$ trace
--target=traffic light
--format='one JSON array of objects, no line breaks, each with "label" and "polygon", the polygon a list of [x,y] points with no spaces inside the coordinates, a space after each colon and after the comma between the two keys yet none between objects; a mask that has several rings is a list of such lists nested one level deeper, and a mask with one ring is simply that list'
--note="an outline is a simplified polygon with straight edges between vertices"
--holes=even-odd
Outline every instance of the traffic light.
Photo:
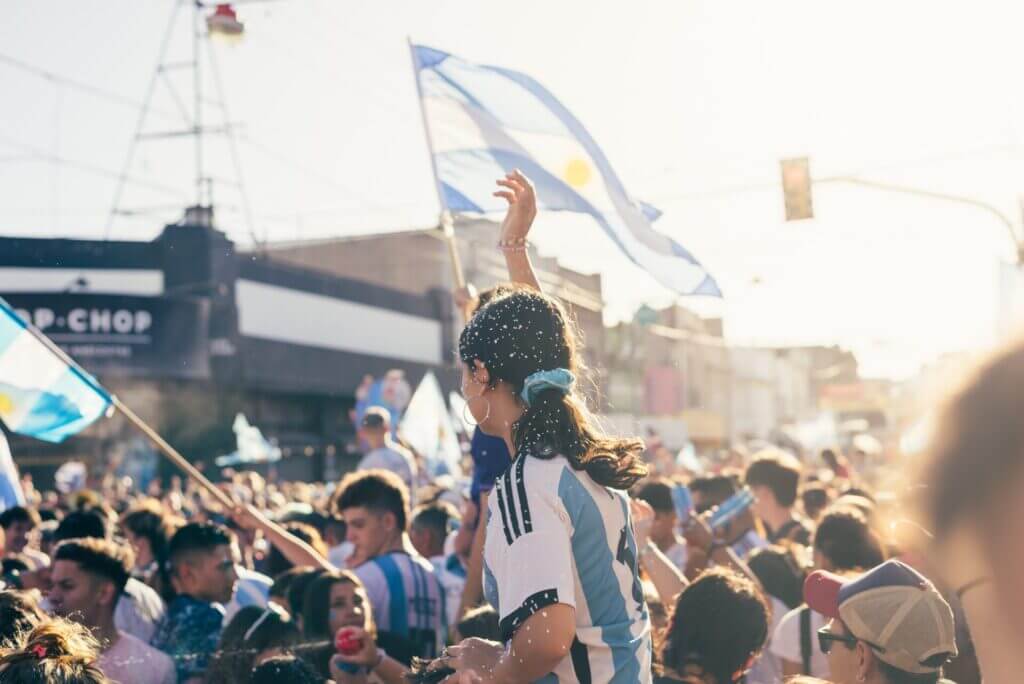
[{"label": "traffic light", "polygon": [[785,204],[786,220],[791,221],[813,218],[813,208],[811,192],[811,180],[808,157],[781,160],[781,170]]}]

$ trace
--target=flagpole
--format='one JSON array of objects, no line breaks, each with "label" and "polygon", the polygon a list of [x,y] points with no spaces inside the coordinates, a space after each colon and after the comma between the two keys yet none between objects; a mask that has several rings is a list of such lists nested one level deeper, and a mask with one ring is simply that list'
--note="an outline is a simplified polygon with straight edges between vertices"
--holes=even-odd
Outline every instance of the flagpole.
[{"label": "flagpole", "polygon": [[205,489],[227,509],[231,510],[235,504],[223,491],[218,488],[187,460],[152,428],[116,397],[111,395],[113,406],[131,423],[148,437],[176,466],[182,470],[201,487]]},{"label": "flagpole", "polygon": [[431,131],[427,118],[420,77],[420,66],[411,37],[407,37],[419,103],[420,112],[426,138],[433,176],[441,210],[440,219],[440,228],[448,247],[456,288],[461,289],[467,286],[454,230],[454,219],[452,214],[446,207],[442,183],[438,171]]},{"label": "flagpole", "polygon": [[150,439],[169,459],[228,509],[234,508],[234,504],[228,496],[211,482],[153,429],[125,405],[114,395],[110,394],[104,389],[62,349],[47,336],[27,321],[23,321],[27,330],[54,355],[78,375],[81,379],[100,393],[110,397],[111,405],[115,408]]}]

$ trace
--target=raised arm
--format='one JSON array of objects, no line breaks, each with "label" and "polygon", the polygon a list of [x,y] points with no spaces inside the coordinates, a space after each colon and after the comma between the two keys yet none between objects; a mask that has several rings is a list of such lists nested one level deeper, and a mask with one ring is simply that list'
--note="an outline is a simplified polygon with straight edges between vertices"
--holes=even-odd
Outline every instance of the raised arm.
[{"label": "raised arm", "polygon": [[538,291],[542,290],[531,263],[529,255],[527,238],[537,213],[536,195],[532,183],[517,169],[506,174],[505,178],[495,181],[501,188],[493,194],[504,199],[510,204],[501,226],[498,245],[505,258],[510,281],[530,286]]},{"label": "raised arm", "polygon": [[236,506],[232,516],[238,524],[248,529],[261,530],[273,546],[290,562],[296,566],[310,566],[330,571],[335,569],[327,560],[308,544],[265,516],[253,506],[246,504]]}]

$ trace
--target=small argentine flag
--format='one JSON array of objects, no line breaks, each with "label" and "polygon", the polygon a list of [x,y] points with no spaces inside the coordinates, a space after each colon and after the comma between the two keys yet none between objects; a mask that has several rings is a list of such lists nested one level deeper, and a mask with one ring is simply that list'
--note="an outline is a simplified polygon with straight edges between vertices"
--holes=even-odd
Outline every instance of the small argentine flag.
[{"label": "small argentine flag", "polygon": [[42,341],[41,334],[28,326],[4,300],[0,298],[0,418],[11,431],[47,441],[59,442],[85,428],[108,411],[113,399],[95,379],[76,365],[65,362]]},{"label": "small argentine flag", "polygon": [[635,263],[667,287],[679,294],[722,297],[715,280],[686,249],[650,225],[658,216],[657,210],[632,200],[600,148],[579,121],[545,88],[525,74],[497,67],[474,64],[432,48],[413,45],[413,59],[443,208],[456,212],[486,213],[504,211],[503,200],[492,197],[494,179],[517,167],[534,182],[540,209],[578,212],[590,215],[611,239]]}]

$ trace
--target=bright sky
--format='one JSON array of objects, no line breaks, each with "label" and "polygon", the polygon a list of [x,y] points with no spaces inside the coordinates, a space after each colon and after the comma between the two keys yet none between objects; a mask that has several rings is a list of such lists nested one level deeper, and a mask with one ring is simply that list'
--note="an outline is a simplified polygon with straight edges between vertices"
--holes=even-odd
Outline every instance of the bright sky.
[{"label": "bright sky", "polygon": [[[547,86],[589,128],[632,194],[666,212],[657,224],[700,258],[722,285],[725,301],[683,301],[706,315],[724,315],[728,338],[743,344],[838,343],[856,350],[868,375],[906,376],[940,353],[989,343],[996,327],[999,263],[1014,257],[1004,226],[982,210],[916,197],[833,184],[815,187],[815,220],[784,223],[778,161],[808,155],[815,177],[843,174],[967,196],[993,204],[1020,225],[1024,153],[1017,121],[1024,110],[1018,67],[1024,60],[1024,2],[982,0],[968,4],[916,0],[886,1],[635,0],[631,3],[572,0],[538,2],[274,0],[237,7],[248,28],[241,44],[215,48],[232,121],[241,125],[238,149],[259,238],[285,239],[426,227],[435,223],[438,209],[405,37],[474,60],[527,72]],[[0,141],[0,230],[5,234],[102,237],[139,110],[50,82],[0,60],[0,91],[5,94]],[[0,5],[0,55],[141,102],[175,0],[8,0]],[[576,269],[602,271],[611,320],[629,315],[638,304],[666,305],[673,297],[625,260],[588,220],[547,214],[538,220],[535,242]],[[129,175],[162,188],[128,185],[123,208],[163,207],[152,216],[116,219],[111,237],[148,240],[192,198],[192,147],[181,139],[140,144]],[[223,181],[214,185],[221,227],[240,243],[249,241],[238,191]],[[161,83],[145,131],[166,131],[181,127],[174,98]],[[234,181],[228,145],[221,139],[207,143],[209,174]],[[192,40],[183,19],[172,35],[169,61],[187,60]],[[188,107],[192,90],[185,71],[170,76]],[[203,117],[220,124],[219,110],[207,105]],[[210,93],[214,83],[207,69],[203,88]]]}]

